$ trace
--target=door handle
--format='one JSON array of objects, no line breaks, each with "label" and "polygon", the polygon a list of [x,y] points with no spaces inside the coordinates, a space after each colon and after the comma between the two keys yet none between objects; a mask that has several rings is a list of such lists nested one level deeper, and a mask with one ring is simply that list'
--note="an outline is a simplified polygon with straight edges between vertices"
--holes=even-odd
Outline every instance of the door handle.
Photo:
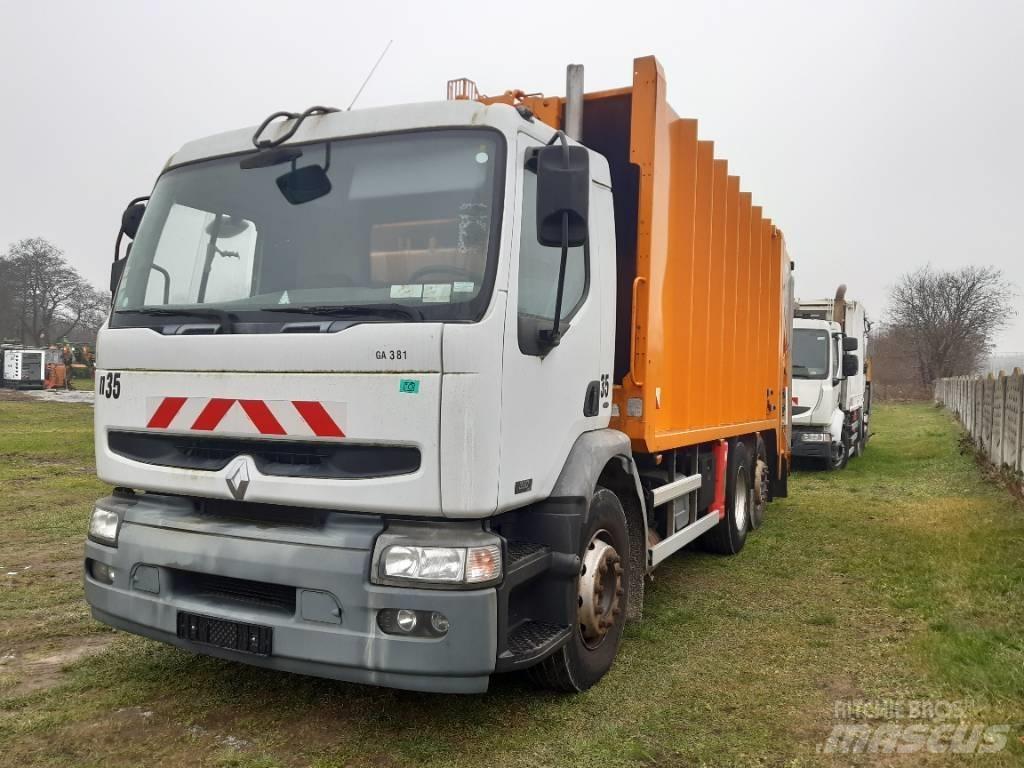
[{"label": "door handle", "polygon": [[600,410],[600,385],[599,381],[595,380],[588,383],[583,408],[583,416],[588,417],[597,416]]}]

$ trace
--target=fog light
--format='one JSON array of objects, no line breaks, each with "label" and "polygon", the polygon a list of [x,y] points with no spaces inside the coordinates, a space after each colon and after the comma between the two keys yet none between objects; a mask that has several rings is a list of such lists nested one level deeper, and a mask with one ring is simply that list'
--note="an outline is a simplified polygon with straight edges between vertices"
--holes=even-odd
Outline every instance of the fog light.
[{"label": "fog light", "polygon": [[448,632],[449,624],[447,617],[439,612],[408,609],[383,609],[377,613],[377,624],[384,633],[391,635],[402,635],[412,637],[436,639],[443,636]]},{"label": "fog light", "polygon": [[404,632],[411,633],[416,629],[417,623],[417,617],[416,612],[406,609],[397,610],[395,620],[396,626]]},{"label": "fog light", "polygon": [[449,620],[444,614],[435,611],[430,613],[430,623],[433,630],[440,635],[446,634],[449,629]]},{"label": "fog light", "polygon": [[113,568],[103,563],[93,560],[89,560],[89,570],[93,579],[103,584],[112,585],[115,579],[115,572]]}]

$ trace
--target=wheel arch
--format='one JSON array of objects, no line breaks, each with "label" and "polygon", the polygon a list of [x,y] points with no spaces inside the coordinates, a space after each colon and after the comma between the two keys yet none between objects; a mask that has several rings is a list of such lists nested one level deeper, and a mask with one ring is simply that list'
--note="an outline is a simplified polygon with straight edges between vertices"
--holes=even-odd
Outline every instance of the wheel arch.
[{"label": "wheel arch", "polygon": [[638,472],[634,461],[628,436],[616,430],[605,429],[585,433],[577,439],[553,489],[552,497],[585,497],[588,506],[596,487],[601,486],[614,492],[623,507],[630,541],[630,587],[626,615],[631,621],[642,618],[644,579],[647,569],[647,545],[646,504]]}]

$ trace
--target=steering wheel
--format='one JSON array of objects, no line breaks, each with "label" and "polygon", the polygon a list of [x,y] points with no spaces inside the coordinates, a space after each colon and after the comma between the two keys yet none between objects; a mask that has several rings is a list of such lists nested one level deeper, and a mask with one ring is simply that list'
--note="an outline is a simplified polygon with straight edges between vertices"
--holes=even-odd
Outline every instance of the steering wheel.
[{"label": "steering wheel", "polygon": [[467,269],[461,267],[450,265],[429,265],[419,269],[408,278],[411,283],[416,283],[423,277],[430,274],[443,275],[454,277],[471,278],[474,282],[479,278],[476,274]]}]

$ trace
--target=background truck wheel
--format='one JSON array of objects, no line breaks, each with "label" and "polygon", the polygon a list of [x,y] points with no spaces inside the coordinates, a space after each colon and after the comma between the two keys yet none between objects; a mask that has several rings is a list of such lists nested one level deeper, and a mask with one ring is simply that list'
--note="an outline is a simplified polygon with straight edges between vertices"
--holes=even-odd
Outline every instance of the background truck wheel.
[{"label": "background truck wheel", "polygon": [[750,522],[750,515],[753,504],[753,477],[752,460],[747,446],[738,440],[730,445],[726,478],[726,517],[703,536],[701,542],[707,550],[719,554],[729,555],[738,553],[744,546]]},{"label": "background truck wheel", "polygon": [[528,671],[534,681],[548,688],[564,692],[581,692],[593,686],[611,667],[620,644],[629,596],[629,543],[625,515],[620,501],[612,491],[599,487],[591,498],[588,524],[582,536],[581,569],[577,582],[578,589],[576,626],[571,638],[558,651]]},{"label": "background truck wheel", "polygon": [[756,442],[756,456],[753,466],[753,480],[752,485],[753,493],[752,504],[750,508],[749,529],[754,530],[760,527],[763,522],[770,493],[770,478],[765,444],[759,435]]},{"label": "background truck wheel", "polygon": [[844,469],[848,461],[849,455],[849,451],[848,440],[844,437],[838,445],[834,443],[830,444],[831,456],[824,460],[825,469],[831,471],[838,471]]}]

